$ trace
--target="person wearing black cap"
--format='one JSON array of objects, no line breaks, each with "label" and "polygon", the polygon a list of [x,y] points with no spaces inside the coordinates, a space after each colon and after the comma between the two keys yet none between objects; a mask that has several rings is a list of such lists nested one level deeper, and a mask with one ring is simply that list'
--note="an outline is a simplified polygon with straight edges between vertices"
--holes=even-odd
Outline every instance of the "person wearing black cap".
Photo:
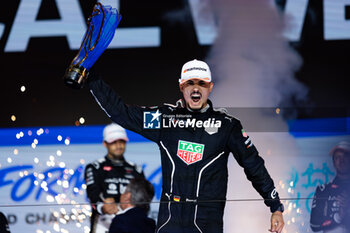
[{"label": "person wearing black cap", "polygon": [[336,176],[332,182],[317,187],[314,196],[312,205],[310,223],[311,228],[314,232],[321,231],[325,233],[350,233],[350,205],[349,201],[350,193],[350,143],[346,141],[340,141],[335,147],[331,149],[330,154],[332,156],[334,167],[336,170]]},{"label": "person wearing black cap", "polygon": [[103,158],[95,161],[87,165],[85,171],[85,182],[87,186],[87,195],[92,205],[91,228],[91,233],[105,233],[107,232],[111,222],[118,210],[118,203],[121,195],[124,191],[126,187],[132,179],[140,177],[145,178],[141,168],[133,163],[125,160],[124,155],[125,150],[128,139],[124,128],[114,123],[113,123],[106,126],[103,131],[103,144],[107,150],[107,155]]},{"label": "person wearing black cap", "polygon": [[280,201],[277,191],[264,163],[252,141],[243,129],[239,120],[227,114],[225,109],[215,109],[212,103],[208,98],[213,89],[212,76],[208,65],[204,62],[195,59],[184,64],[182,68],[179,83],[179,88],[183,96],[175,105],[169,104],[150,108],[126,105],[113,89],[103,82],[97,74],[91,71],[86,84],[98,103],[112,120],[127,129],[136,132],[157,143],[161,152],[162,174],[162,192],[157,224],[157,232],[184,233],[202,232],[223,233],[223,217],[227,190],[228,172],[227,166],[228,158],[231,151],[236,160],[244,169],[245,174],[259,194],[263,197],[266,205],[270,207],[271,214],[271,226],[270,231],[281,233],[284,225],[283,216],[283,205]]}]

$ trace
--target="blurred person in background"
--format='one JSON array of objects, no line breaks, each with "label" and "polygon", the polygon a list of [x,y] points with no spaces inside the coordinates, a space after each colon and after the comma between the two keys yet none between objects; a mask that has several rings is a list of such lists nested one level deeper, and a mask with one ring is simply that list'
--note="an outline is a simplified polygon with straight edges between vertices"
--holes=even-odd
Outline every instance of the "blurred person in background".
[{"label": "blurred person in background", "polygon": [[0,214],[0,233],[10,233],[10,230],[7,218],[6,217],[1,211]]},{"label": "blurred person in background", "polygon": [[333,160],[333,164],[336,171],[336,176],[332,182],[317,187],[315,193],[312,205],[310,223],[311,229],[315,232],[321,231],[325,233],[350,233],[350,207],[349,203],[350,191],[350,143],[346,141],[341,141],[329,152]]},{"label": "blurred person in background", "polygon": [[124,155],[125,150],[128,139],[125,129],[114,123],[113,123],[106,126],[103,131],[103,144],[107,150],[107,155],[103,158],[97,160],[87,165],[85,171],[85,182],[87,186],[87,195],[92,206],[91,227],[91,233],[104,233],[108,232],[109,227],[115,215],[118,211],[117,203],[119,202],[121,194],[123,193],[126,187],[133,178],[145,177],[141,168],[133,163],[125,160]]},{"label": "blurred person in background", "polygon": [[154,188],[150,182],[143,178],[137,178],[130,181],[123,194],[121,194],[120,201],[118,208],[120,209],[117,214],[114,218],[111,225],[110,224],[109,233],[154,233],[156,227],[155,222],[153,219],[146,217],[150,209],[150,204],[148,204],[152,201],[154,194]]}]

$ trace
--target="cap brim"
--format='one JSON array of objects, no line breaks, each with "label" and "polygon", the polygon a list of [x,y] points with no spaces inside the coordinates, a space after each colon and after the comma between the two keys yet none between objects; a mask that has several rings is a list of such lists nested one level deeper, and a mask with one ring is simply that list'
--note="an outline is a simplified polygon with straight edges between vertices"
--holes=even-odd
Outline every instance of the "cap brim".
[{"label": "cap brim", "polygon": [[105,142],[110,143],[111,143],[118,140],[124,140],[122,141],[128,142],[129,141],[128,138],[124,138],[123,136],[123,138],[119,137],[117,138],[108,138],[104,139]]},{"label": "cap brim", "polygon": [[204,78],[194,77],[190,77],[192,78],[184,79],[179,79],[180,84],[182,84],[187,81],[190,80],[191,80],[195,79],[204,81],[210,83],[211,81],[208,77]]},{"label": "cap brim", "polygon": [[350,152],[350,148],[348,147],[336,146],[338,147],[334,147],[329,153],[332,157],[336,151],[341,151],[349,153]]}]

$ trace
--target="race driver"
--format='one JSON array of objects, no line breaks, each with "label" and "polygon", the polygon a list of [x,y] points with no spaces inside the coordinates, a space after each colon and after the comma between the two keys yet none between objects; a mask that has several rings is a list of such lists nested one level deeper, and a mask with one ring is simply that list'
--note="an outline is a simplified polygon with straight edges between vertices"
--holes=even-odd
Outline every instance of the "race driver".
[{"label": "race driver", "polygon": [[310,225],[311,229],[315,232],[332,233],[350,233],[350,205],[349,201],[350,193],[350,143],[346,141],[341,141],[329,152],[333,160],[333,164],[336,171],[336,176],[333,181],[326,184],[321,185],[316,188],[315,194],[313,200],[311,212]]},{"label": "race driver", "polygon": [[118,210],[118,203],[121,195],[131,180],[135,178],[144,178],[142,168],[124,159],[124,154],[128,138],[124,128],[114,123],[113,123],[106,126],[103,131],[103,144],[107,150],[107,155],[103,158],[94,161],[86,166],[85,173],[85,182],[87,186],[87,195],[92,206],[91,227],[91,233],[104,233],[108,232],[109,227]]},{"label": "race driver", "polygon": [[205,233],[223,233],[223,217],[227,187],[228,172],[227,168],[228,156],[231,151],[239,165],[243,167],[247,178],[251,181],[253,186],[264,199],[266,205],[270,207],[272,213],[270,231],[280,233],[284,227],[283,214],[283,206],[280,201],[273,182],[264,165],[264,161],[259,155],[251,140],[242,127],[240,121],[221,110],[215,110],[212,103],[208,97],[213,88],[211,73],[207,63],[195,59],[184,64],[182,68],[179,86],[183,96],[175,105],[167,104],[157,107],[148,108],[126,105],[111,87],[106,84],[95,74],[91,72],[87,82],[88,87],[98,103],[110,118],[113,121],[128,129],[140,134],[158,144],[161,153],[162,175],[162,195],[157,224],[157,232],[184,233],[200,232]]}]

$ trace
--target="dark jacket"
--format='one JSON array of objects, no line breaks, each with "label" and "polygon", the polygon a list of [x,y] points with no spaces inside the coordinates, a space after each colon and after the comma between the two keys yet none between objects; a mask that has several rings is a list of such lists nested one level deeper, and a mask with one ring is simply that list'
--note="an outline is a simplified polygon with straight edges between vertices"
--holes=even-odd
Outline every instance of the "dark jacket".
[{"label": "dark jacket", "polygon": [[106,155],[105,157],[95,161],[91,163],[86,166],[84,176],[87,187],[87,194],[89,199],[92,204],[93,210],[91,218],[91,229],[94,229],[95,219],[98,214],[103,214],[100,212],[98,212],[97,204],[102,203],[105,198],[112,197],[117,202],[119,202],[120,196],[121,194],[129,183],[131,179],[139,177],[144,177],[144,175],[141,168],[134,164],[125,160],[121,161],[117,163],[112,162]]},{"label": "dark jacket", "polygon": [[[338,227],[343,227],[349,233],[350,231],[350,208],[349,203],[347,206],[341,207],[339,201],[337,200],[338,196],[342,195],[345,197],[350,197],[350,180],[342,180],[337,177],[331,182],[317,187],[314,195],[311,212],[310,225],[312,230],[316,232],[318,231],[325,230],[323,231],[331,230]],[[343,214],[340,214],[340,211],[343,211]]]},{"label": "dark jacket", "polygon": [[121,214],[116,215],[112,222],[109,229],[109,233],[154,233],[156,228],[155,221],[152,219],[147,217],[146,212],[142,209],[138,207],[134,207]]},{"label": "dark jacket", "polygon": [[[259,156],[257,151],[250,139],[243,130],[240,121],[221,110],[213,110],[212,103],[208,101],[210,107],[205,112],[191,112],[186,108],[181,100],[174,105],[167,104],[157,107],[148,108],[125,105],[121,99],[111,88],[95,75],[93,74],[88,83],[88,87],[102,108],[112,120],[125,128],[140,134],[158,144],[161,153],[162,175],[162,202],[160,206],[157,227],[159,232],[222,232],[223,225],[222,221],[227,187],[228,173],[227,168],[228,156],[231,151],[236,160],[243,168],[248,178],[273,212],[281,206],[273,181],[270,177],[264,165],[264,160]],[[151,123],[156,124],[159,118],[161,125],[160,129],[148,129],[152,120],[149,115],[156,117],[158,112],[162,116]],[[189,122],[188,127],[181,127]],[[175,126],[169,128],[169,124]]]}]

